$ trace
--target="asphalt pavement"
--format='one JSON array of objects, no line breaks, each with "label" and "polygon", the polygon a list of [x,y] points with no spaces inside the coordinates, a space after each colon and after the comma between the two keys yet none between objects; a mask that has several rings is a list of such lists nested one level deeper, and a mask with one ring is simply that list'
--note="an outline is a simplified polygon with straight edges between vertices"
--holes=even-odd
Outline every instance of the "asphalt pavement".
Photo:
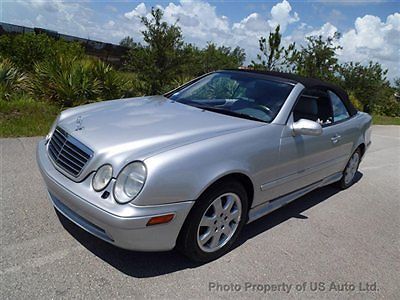
[{"label": "asphalt pavement", "polygon": [[356,184],[347,190],[341,191],[331,186],[319,189],[245,227],[244,231],[235,249],[218,260],[205,264],[195,264],[174,251],[159,253],[143,253],[121,250],[90,235],[64,219],[59,220],[47,197],[46,191],[35,161],[35,149],[38,138],[0,139],[0,220],[1,230],[0,299],[101,298],[107,299],[120,298],[198,298],[273,298],[355,299],[400,299],[400,126],[373,126],[372,145],[360,167]]}]

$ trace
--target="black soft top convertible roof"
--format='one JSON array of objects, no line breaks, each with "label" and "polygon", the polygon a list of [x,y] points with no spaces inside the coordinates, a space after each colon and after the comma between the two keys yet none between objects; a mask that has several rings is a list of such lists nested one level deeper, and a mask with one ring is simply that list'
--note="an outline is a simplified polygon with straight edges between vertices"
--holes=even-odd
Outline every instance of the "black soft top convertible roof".
[{"label": "black soft top convertible roof", "polygon": [[289,82],[294,83],[300,83],[306,87],[307,89],[318,88],[326,90],[331,90],[340,97],[348,110],[351,116],[356,115],[357,111],[351,103],[347,94],[346,91],[336,85],[317,79],[303,77],[295,74],[278,72],[274,71],[260,71],[256,70],[236,69],[231,69],[227,70],[220,70],[223,71],[232,71],[252,73],[257,74],[261,74],[282,79],[284,79]]}]

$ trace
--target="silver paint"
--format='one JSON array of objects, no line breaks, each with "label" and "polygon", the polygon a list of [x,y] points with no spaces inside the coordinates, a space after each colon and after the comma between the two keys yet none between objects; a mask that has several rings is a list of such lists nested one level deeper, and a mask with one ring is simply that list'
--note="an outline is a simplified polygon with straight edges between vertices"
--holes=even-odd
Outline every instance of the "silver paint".
[{"label": "silver paint", "polygon": [[216,198],[209,206],[204,213],[197,230],[197,242],[200,248],[201,249],[206,252],[215,252],[221,248],[230,240],[237,230],[241,218],[242,210],[242,205],[239,196],[233,193],[226,193]]},{"label": "silver paint", "polygon": [[[211,185],[224,176],[238,174],[247,177],[252,184],[254,195],[249,212],[249,222],[258,218],[314,189],[340,179],[348,161],[357,147],[362,144],[369,146],[371,117],[361,112],[345,121],[324,127],[318,136],[299,134],[291,112],[304,86],[296,84],[274,121],[269,124],[216,113],[174,102],[162,96],[145,97],[102,102],[73,108],[62,112],[58,125],[82,143],[94,151],[93,157],[79,176],[75,178],[54,167],[47,154],[46,140],[41,141],[38,146],[38,163],[52,198],[55,207],[80,226],[101,238],[124,248],[139,250],[165,250],[173,248],[182,225],[194,202]],[[131,203],[122,205],[114,200],[112,190],[116,176],[129,162],[140,160],[146,164],[148,175],[142,191]],[[96,192],[91,185],[93,174],[98,168],[107,163],[113,165],[113,178],[104,191]],[[171,223],[146,227],[146,222],[153,216],[171,212],[177,214]],[[101,228],[113,239],[108,239],[90,227],[90,222]],[[76,131],[76,119],[80,116],[85,128]],[[111,193],[107,198],[101,198],[105,190]],[[71,211],[82,217],[77,219]],[[310,127],[302,122],[302,128]]]},{"label": "silver paint", "polygon": [[322,127],[319,123],[309,120],[305,119],[301,119],[292,124],[293,135],[307,135],[318,136],[322,134]]}]

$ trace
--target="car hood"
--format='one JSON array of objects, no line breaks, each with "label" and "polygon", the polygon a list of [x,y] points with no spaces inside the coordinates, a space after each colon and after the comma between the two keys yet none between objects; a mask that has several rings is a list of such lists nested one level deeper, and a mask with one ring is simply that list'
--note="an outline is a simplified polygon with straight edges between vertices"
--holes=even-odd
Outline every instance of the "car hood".
[{"label": "car hood", "polygon": [[59,126],[90,148],[95,152],[95,156],[99,154],[107,155],[116,155],[127,152],[136,159],[143,159],[160,152],[186,144],[220,135],[263,125],[262,123],[203,110],[176,102],[162,96],[145,97],[125,99],[108,101],[86,105],[64,111],[61,116]]}]

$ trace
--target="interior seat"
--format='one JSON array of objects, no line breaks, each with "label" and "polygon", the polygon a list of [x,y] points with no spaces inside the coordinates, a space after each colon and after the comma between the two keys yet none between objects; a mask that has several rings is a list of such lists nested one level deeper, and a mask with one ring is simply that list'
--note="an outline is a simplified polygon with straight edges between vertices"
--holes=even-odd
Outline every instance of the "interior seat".
[{"label": "interior seat", "polygon": [[302,96],[297,103],[293,112],[294,117],[294,121],[297,121],[301,119],[306,119],[314,121],[318,121],[318,105],[317,100],[318,99],[305,96]]}]

